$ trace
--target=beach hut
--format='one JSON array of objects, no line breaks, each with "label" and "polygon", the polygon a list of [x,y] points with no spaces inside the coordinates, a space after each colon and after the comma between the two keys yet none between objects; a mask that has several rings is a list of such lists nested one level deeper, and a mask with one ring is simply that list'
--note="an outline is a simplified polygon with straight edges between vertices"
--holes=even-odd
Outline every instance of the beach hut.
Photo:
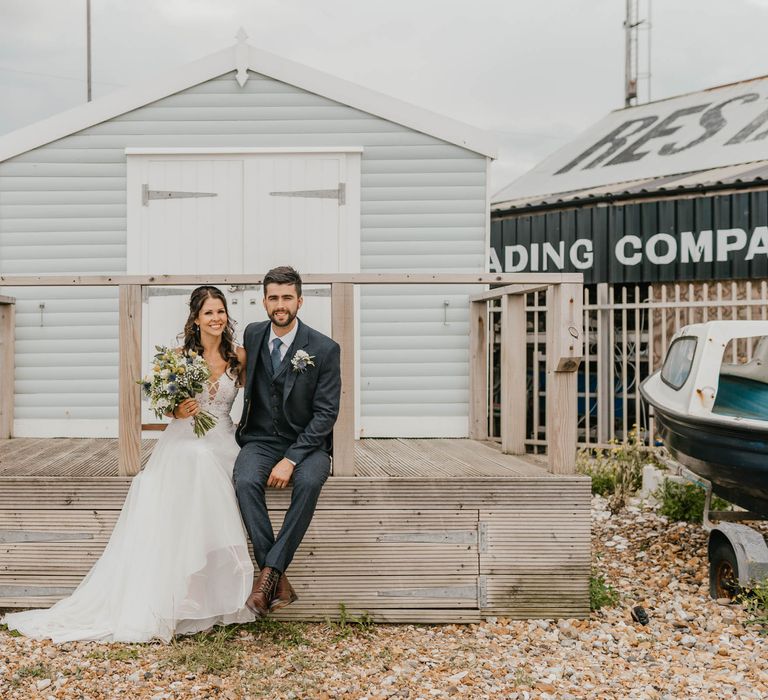
[{"label": "beach hut", "polygon": [[[587,614],[589,564],[588,480],[573,475],[575,395],[567,369],[579,357],[579,275],[487,275],[489,232],[488,167],[496,147],[487,133],[254,48],[241,35],[232,47],[0,138],[0,439],[0,545],[6,549],[0,576],[0,607],[45,604],[69,591],[103,547],[132,475],[152,449],[149,415],[139,418],[136,380],[153,344],[174,340],[190,285],[209,281],[222,285],[239,326],[263,317],[259,279],[274,264],[291,264],[308,275],[304,319],[342,341],[346,391],[335,438],[334,476],[324,491],[316,520],[294,566],[298,590],[314,591],[285,614],[322,619],[341,602],[386,620],[473,620],[489,614]],[[526,326],[519,300],[532,289],[549,289],[553,387],[562,384],[559,403],[554,401],[549,465],[526,458],[519,417],[501,445],[488,443],[488,304],[501,300],[508,327],[524,339]],[[525,377],[510,371],[506,396],[525,401]],[[276,520],[280,520],[286,493],[271,495]],[[480,285],[517,283],[516,287],[484,294]]]}]

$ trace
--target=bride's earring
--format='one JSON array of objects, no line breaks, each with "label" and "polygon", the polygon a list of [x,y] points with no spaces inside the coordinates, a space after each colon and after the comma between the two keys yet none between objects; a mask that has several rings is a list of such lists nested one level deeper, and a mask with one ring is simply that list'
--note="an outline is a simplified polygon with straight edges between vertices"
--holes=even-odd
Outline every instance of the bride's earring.
[{"label": "bride's earring", "polygon": [[195,323],[194,325],[194,329],[195,333],[199,333],[200,329],[199,325]]}]

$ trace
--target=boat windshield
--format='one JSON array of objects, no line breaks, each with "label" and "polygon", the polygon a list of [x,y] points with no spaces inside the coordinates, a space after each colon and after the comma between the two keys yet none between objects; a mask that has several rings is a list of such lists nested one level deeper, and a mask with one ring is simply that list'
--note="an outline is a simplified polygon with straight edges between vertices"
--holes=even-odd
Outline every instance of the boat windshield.
[{"label": "boat windshield", "polygon": [[677,339],[671,344],[662,368],[661,377],[663,381],[675,390],[679,390],[686,382],[690,374],[696,347],[697,341],[696,337],[683,337]]},{"label": "boat windshield", "polygon": [[[725,351],[719,374],[717,394],[712,412],[722,415],[762,420],[768,420],[768,336],[751,338],[737,338],[731,341]],[[730,358],[733,362],[726,362],[725,358]]]}]

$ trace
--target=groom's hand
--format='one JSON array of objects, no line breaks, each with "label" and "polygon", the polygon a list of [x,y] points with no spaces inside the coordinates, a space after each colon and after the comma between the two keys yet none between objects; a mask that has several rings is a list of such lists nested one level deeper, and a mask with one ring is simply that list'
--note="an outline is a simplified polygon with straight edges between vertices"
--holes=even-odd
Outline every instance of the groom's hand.
[{"label": "groom's hand", "polygon": [[286,458],[282,458],[273,468],[267,482],[267,486],[279,488],[285,488],[288,484],[293,473],[294,465]]}]

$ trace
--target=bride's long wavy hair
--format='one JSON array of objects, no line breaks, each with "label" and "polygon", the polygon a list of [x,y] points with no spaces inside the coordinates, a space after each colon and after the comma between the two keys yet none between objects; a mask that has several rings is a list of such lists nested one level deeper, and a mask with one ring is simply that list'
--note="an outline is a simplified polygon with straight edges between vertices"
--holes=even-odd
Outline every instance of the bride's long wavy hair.
[{"label": "bride's long wavy hair", "polygon": [[202,355],[204,349],[201,342],[200,331],[196,321],[205,302],[210,298],[216,299],[222,303],[227,314],[227,322],[221,337],[220,351],[222,358],[228,363],[228,370],[231,376],[237,377],[240,370],[240,364],[236,351],[234,323],[229,314],[225,296],[216,286],[204,285],[197,288],[192,292],[189,303],[190,312],[184,327],[183,336],[183,348],[185,352],[192,350]]}]

